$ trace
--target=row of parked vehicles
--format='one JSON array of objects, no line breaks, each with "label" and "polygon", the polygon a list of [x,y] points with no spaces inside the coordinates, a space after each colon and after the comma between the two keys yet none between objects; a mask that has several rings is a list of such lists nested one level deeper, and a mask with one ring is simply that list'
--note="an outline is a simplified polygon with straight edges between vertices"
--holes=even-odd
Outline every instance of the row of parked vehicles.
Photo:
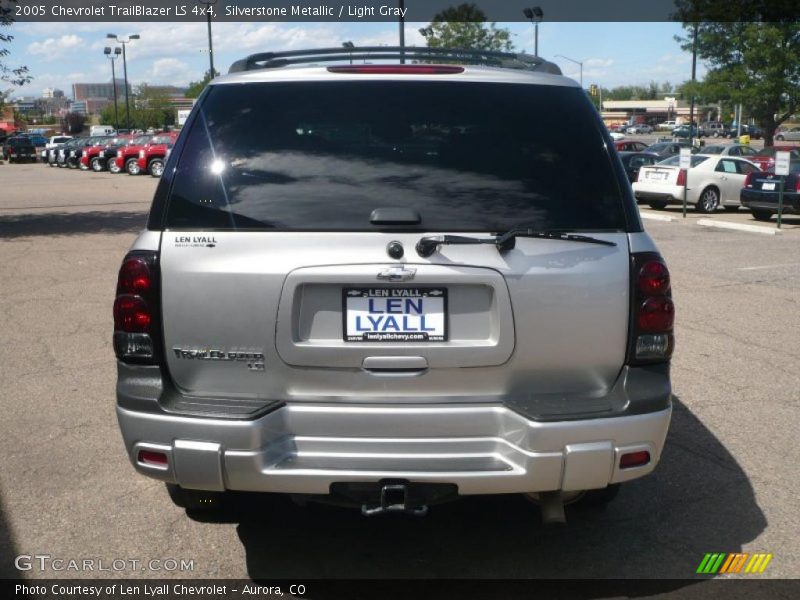
[{"label": "row of parked vehicles", "polygon": [[[738,135],[746,135],[753,139],[762,139],[764,130],[754,125],[742,124],[741,128],[718,121],[710,121],[700,125],[676,124],[672,120],[656,126],[658,130],[671,132],[673,138],[687,138],[691,137],[700,138],[708,137],[721,138],[732,138]],[[638,123],[630,125],[626,124],[614,126],[608,129],[614,138],[622,135],[639,134],[650,134],[654,132],[653,126],[643,123]],[[779,141],[790,138],[781,138],[779,133],[775,138]],[[799,137],[796,139],[800,139],[800,131],[798,131]]]},{"label": "row of parked vehicles", "polygon": [[698,148],[692,146],[691,167],[687,170],[679,169],[679,155],[681,147],[691,147],[683,142],[658,143],[649,146],[637,140],[622,140],[615,143],[637,200],[647,203],[651,208],[659,210],[670,204],[682,204],[685,187],[687,204],[693,205],[697,212],[711,213],[721,208],[733,212],[742,207],[749,209],[756,220],[767,221],[778,212],[778,198],[781,176],[775,176],[775,159],[777,151],[788,151],[790,155],[790,175],[784,178],[784,213],[800,214],[800,146],[775,146],[758,150],[743,144],[719,144]]},{"label": "row of parked vehicles", "polygon": [[154,177],[161,177],[166,160],[177,137],[177,131],[153,134],[135,134],[73,138],[52,147],[44,149],[41,153],[41,161],[52,167],[70,168],[98,172],[107,171],[115,174],[125,172],[131,175],[149,174]]}]

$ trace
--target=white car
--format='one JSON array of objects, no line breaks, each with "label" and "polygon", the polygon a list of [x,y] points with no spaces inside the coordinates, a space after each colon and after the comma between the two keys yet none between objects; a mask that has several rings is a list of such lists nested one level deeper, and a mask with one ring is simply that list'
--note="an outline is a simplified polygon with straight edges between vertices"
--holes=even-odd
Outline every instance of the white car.
[{"label": "white car", "polygon": [[775,140],[780,141],[800,141],[800,127],[791,127],[793,128],[783,131],[777,132],[775,136]]},{"label": "white car", "polygon": [[619,132],[610,132],[610,136],[612,140],[617,141],[624,139],[627,136],[623,133]]},{"label": "white car", "polygon": [[71,136],[51,136],[48,142],[45,146],[45,149],[50,149],[65,143],[74,138]]},{"label": "white car", "polygon": [[673,120],[669,120],[658,124],[657,129],[662,130],[670,131],[677,126],[677,122]]},{"label": "white car", "polygon": [[710,213],[715,211],[721,206],[730,211],[738,210],[740,203],[740,192],[749,173],[759,170],[758,166],[745,159],[719,155],[697,154],[691,156],[691,167],[687,172],[678,168],[680,156],[674,156],[654,165],[641,167],[637,181],[632,184],[636,199],[646,202],[652,209],[663,209],[669,204],[679,204],[683,203],[684,184],[686,184],[687,204],[695,205],[695,210],[702,213]]},{"label": "white car", "polygon": [[737,144],[716,144],[702,147],[699,153],[704,154],[710,154],[724,156],[738,156],[745,157],[758,155],[759,151],[749,145]]},{"label": "white car", "polygon": [[637,124],[631,126],[627,128],[627,132],[633,134],[647,134],[652,133],[653,129],[650,125],[644,124]]}]

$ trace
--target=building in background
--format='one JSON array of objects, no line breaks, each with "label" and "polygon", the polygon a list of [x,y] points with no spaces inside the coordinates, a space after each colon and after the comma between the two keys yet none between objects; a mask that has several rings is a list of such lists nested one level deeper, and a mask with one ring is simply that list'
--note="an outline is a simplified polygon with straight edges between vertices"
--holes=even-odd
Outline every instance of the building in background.
[{"label": "building in background", "polygon": [[114,89],[116,85],[118,102],[125,103],[126,91],[124,79],[116,79],[114,83],[72,83],[73,97],[75,101],[73,104],[81,103],[76,111],[73,107],[73,112],[84,111],[78,114],[90,115],[97,114],[103,110],[106,106],[113,104],[114,98]]}]

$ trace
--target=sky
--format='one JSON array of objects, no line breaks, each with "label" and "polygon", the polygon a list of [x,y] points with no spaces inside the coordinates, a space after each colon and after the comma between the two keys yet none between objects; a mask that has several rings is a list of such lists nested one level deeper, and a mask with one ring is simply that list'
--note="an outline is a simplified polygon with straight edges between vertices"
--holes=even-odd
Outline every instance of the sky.
[{"label": "sky", "polygon": [[[208,68],[207,31],[205,23],[74,23],[15,23],[9,32],[16,37],[9,47],[11,55],[4,60],[10,65],[26,64],[34,78],[32,83],[13,92],[12,96],[40,96],[45,88],[59,88],[70,97],[72,83],[111,82],[111,67],[102,50],[108,45],[107,32],[122,36],[137,33],[142,37],[127,46],[128,77],[131,84],[170,85],[183,86],[200,79]],[[563,55],[583,63],[583,81],[585,88],[594,83],[609,88],[624,85],[646,84],[651,81],[679,83],[691,77],[691,54],[682,51],[674,36],[682,34],[681,25],[674,23],[545,23],[539,24],[539,55],[560,65],[566,76],[579,80],[580,66],[555,55]],[[398,45],[398,25],[389,23],[311,23],[228,22],[213,24],[214,61],[216,69],[225,73],[232,62],[249,54],[262,51],[337,46],[348,40],[358,45]],[[533,52],[533,25],[527,23],[497,23],[511,31],[515,50]],[[427,23],[406,23],[406,41],[408,45],[424,45],[424,39],[417,30]],[[117,76],[122,77],[122,61],[117,61]],[[704,75],[705,67],[698,62],[698,76]]]}]

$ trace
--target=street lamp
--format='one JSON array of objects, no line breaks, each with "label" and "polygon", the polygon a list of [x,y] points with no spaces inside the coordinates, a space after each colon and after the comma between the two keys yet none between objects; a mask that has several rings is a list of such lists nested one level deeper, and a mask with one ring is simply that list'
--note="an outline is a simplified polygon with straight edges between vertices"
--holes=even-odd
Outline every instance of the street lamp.
[{"label": "street lamp", "polygon": [[581,61],[575,60],[570,58],[563,55],[558,54],[554,56],[557,57],[563,58],[569,61],[579,65],[580,69],[580,83],[582,89],[583,87],[583,62]]},{"label": "street lamp", "polygon": [[523,11],[524,16],[530,20],[534,24],[535,30],[535,46],[534,55],[538,58],[538,24],[542,21],[543,17],[543,12],[541,7],[536,6],[538,7],[526,8]]},{"label": "street lamp", "polygon": [[114,126],[115,130],[119,129],[118,112],[118,101],[115,71],[115,60],[118,58],[122,51],[119,47],[114,47],[113,52],[111,47],[104,47],[104,53],[107,58],[111,60],[112,74],[112,83],[114,95],[114,113],[115,117]]},{"label": "street lamp", "polygon": [[211,20],[213,8],[212,7],[219,0],[197,0],[199,4],[202,4],[206,6],[205,12],[207,17],[208,44],[209,60],[210,67],[209,74],[209,81],[215,77],[215,71],[213,59],[213,46],[212,37]]},{"label": "street lamp", "polygon": [[122,45],[122,49],[124,72],[125,93],[126,103],[126,128],[130,131],[129,93],[127,72],[126,49],[126,45],[132,41],[140,39],[139,34],[135,34],[129,35],[127,39],[124,40],[120,38],[115,34],[111,33],[107,34],[107,39],[114,39],[118,43]]}]

